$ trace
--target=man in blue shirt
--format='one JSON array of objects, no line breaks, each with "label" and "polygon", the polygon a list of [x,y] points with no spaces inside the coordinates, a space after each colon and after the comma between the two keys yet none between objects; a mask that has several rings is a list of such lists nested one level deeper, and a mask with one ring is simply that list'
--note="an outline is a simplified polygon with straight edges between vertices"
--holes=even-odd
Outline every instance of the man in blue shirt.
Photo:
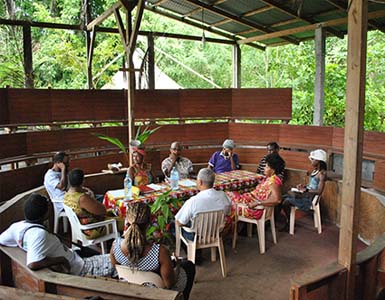
[{"label": "man in blue shirt", "polygon": [[212,169],[213,169],[214,172],[218,174],[234,170],[239,169],[239,161],[238,156],[237,154],[233,152],[235,145],[234,146],[234,141],[229,139],[226,139],[223,144],[223,148],[222,151],[218,151],[213,154],[210,159],[208,163],[208,167]]}]

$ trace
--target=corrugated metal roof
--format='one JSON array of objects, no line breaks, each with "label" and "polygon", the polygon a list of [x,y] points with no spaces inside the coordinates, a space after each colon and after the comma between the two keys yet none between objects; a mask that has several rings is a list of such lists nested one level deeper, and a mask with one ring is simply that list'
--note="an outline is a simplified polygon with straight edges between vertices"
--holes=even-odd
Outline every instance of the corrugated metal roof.
[{"label": "corrugated metal roof", "polygon": [[[309,30],[305,26],[312,24],[323,23],[328,35],[342,37],[346,34],[347,24],[342,19],[347,17],[348,0],[227,0],[148,0],[146,4],[146,8],[166,15],[171,13],[174,18],[183,22],[196,23],[198,27],[204,26],[208,29],[212,29],[228,38],[241,41],[243,39],[256,37],[257,41],[247,41],[260,46],[272,46],[284,43],[293,43],[297,44],[302,41],[314,37],[314,29]],[[375,12],[379,13],[368,21],[368,29],[378,29],[385,32],[385,0],[368,0],[368,12]],[[327,22],[340,19],[342,23],[331,26]]]}]

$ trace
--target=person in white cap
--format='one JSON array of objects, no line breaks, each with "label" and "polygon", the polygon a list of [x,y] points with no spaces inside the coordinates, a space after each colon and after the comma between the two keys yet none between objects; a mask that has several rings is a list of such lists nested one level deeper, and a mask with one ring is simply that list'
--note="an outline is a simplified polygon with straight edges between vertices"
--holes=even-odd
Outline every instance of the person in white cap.
[{"label": "person in white cap", "polygon": [[309,183],[305,186],[301,184],[296,186],[295,191],[291,191],[286,195],[284,197],[283,206],[283,210],[285,214],[286,218],[286,223],[284,227],[279,231],[288,231],[289,227],[289,218],[290,214],[291,206],[295,206],[302,210],[307,211],[311,208],[313,197],[316,195],[321,195],[325,186],[327,165],[327,154],[323,149],[318,149],[310,152],[309,159],[311,162],[313,169],[309,177]]},{"label": "person in white cap", "polygon": [[232,151],[235,149],[234,140],[226,139],[223,144],[223,148],[222,151],[218,151],[213,154],[210,159],[208,163],[208,168],[212,169],[217,174],[234,170],[239,169],[239,162],[238,155]]}]

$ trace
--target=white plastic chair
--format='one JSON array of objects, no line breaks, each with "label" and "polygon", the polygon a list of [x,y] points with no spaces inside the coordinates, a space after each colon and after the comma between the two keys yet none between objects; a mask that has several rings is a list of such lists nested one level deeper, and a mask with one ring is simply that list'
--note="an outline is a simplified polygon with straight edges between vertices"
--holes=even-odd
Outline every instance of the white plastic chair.
[{"label": "white plastic chair", "polygon": [[147,286],[146,285],[156,286],[154,287],[161,288],[165,288],[165,285],[160,275],[157,274],[153,272],[147,271],[141,271],[135,268],[132,268],[127,266],[119,265],[115,265],[115,267],[118,273],[119,278],[131,283]]},{"label": "white plastic chair", "polygon": [[[313,211],[314,225],[318,230],[318,234],[321,234],[322,232],[321,216],[320,209],[320,204],[321,196],[316,194],[313,198],[312,202],[311,211]],[[289,231],[291,235],[294,235],[295,217],[295,213],[298,208],[294,206],[291,207],[290,218],[290,229]]]},{"label": "white plastic chair", "polygon": [[195,233],[194,240],[192,241],[182,236],[181,227],[176,224],[176,256],[180,256],[180,250],[181,242],[182,240],[187,247],[188,260],[195,262],[196,249],[211,248],[211,260],[216,262],[216,246],[219,251],[222,274],[223,278],[227,276],[226,263],[224,249],[221,233],[224,227],[224,214],[223,210],[209,212],[198,213],[194,219],[192,228],[184,226],[182,228],[187,232]]},{"label": "white plastic chair", "polygon": [[[94,245],[100,243],[101,245],[103,255],[106,253],[104,245],[105,241],[118,238],[118,233],[116,221],[117,220],[113,219],[107,220],[90,224],[84,225],[81,224],[77,216],[71,208],[65,205],[64,204],[64,209],[70,222],[72,235],[72,241],[76,243],[77,241],[81,241],[82,245],[85,246]],[[81,230],[86,230],[93,229],[99,227],[106,227],[106,234],[97,238],[92,240],[88,239],[86,235]],[[112,228],[112,230],[109,229]]]},{"label": "white plastic chair", "polygon": [[52,199],[54,215],[54,231],[55,235],[58,231],[58,228],[60,219],[62,219],[63,225],[63,229],[64,233],[66,233],[68,228],[68,222],[66,212],[62,209],[57,208],[56,203],[63,203],[63,201]]},{"label": "white plastic chair", "polygon": [[[255,208],[260,209],[264,209],[262,217],[258,220],[253,219],[245,217],[245,210],[248,206],[244,204],[238,203],[236,206],[235,222],[232,248],[234,249],[236,245],[237,235],[238,237],[237,226],[238,222],[247,222],[247,227],[248,237],[251,238],[252,234],[252,224],[257,224],[257,230],[259,243],[260,253],[263,254],[265,253],[265,222],[270,220],[271,230],[274,244],[277,244],[277,241],[275,227],[274,211],[274,207],[270,207],[258,206]],[[242,210],[239,214],[239,207]]]}]

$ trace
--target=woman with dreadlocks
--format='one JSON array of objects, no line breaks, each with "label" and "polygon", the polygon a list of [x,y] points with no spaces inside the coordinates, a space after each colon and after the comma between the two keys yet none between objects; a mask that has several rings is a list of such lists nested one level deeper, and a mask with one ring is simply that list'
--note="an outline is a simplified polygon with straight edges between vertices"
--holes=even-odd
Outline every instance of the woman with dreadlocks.
[{"label": "woman with dreadlocks", "polygon": [[112,245],[110,254],[112,265],[125,265],[143,271],[150,271],[158,273],[162,278],[166,287],[182,292],[185,300],[189,298],[190,293],[195,275],[195,265],[189,261],[185,261],[180,264],[180,268],[174,270],[168,249],[164,246],[156,243],[151,243],[146,240],[146,230],[150,223],[150,209],[147,204],[140,202],[129,203],[127,208],[126,219],[126,230],[121,238],[116,239]]}]

